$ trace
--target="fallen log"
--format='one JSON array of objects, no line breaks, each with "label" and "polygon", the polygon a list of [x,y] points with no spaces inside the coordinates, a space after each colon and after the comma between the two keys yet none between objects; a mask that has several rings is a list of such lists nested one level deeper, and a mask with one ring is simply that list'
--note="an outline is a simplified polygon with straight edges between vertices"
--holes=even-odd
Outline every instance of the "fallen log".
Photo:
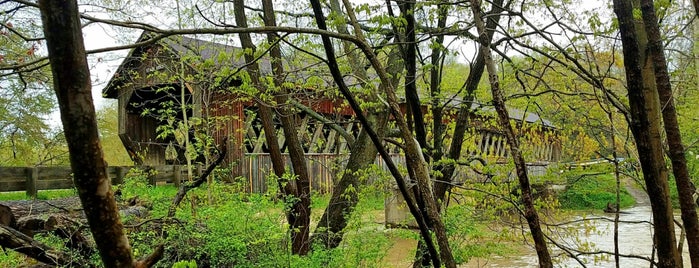
[{"label": "fallen log", "polygon": [[4,225],[0,225],[0,246],[4,248],[10,249],[23,254],[36,260],[47,264],[61,266],[66,266],[89,267],[86,263],[79,259],[73,257],[69,254],[56,250],[14,229]]},{"label": "fallen log", "polygon": [[16,219],[33,215],[42,215],[59,213],[66,214],[70,214],[73,216],[84,218],[80,201],[78,197],[69,197],[53,200],[28,200],[6,201],[1,201],[0,204],[10,208]]},{"label": "fallen log", "polygon": [[[86,236],[82,232],[86,227],[86,222],[77,198],[71,197],[62,199],[47,201],[8,201],[2,202],[8,205],[0,204],[0,211],[6,222],[12,220],[12,228],[31,238],[38,233],[51,233],[56,236],[63,239],[66,247],[74,250],[87,259],[95,252],[94,243]],[[127,207],[121,210],[122,214],[133,217],[142,217],[148,214],[147,209],[139,206],[135,207]]]},{"label": "fallen log", "polygon": [[83,235],[81,231],[86,226],[80,222],[63,215],[56,214],[47,217],[43,215],[34,215],[21,218],[17,223],[16,230],[31,238],[38,233],[51,233],[56,236],[62,238],[66,247],[80,253],[83,257],[88,258],[95,252],[94,246],[89,242],[88,238]]},{"label": "fallen log", "polygon": [[[10,249],[23,254],[47,265],[35,265],[31,267],[50,267],[59,266],[90,267],[89,263],[85,261],[96,251],[90,238],[83,235],[82,230],[86,228],[85,218],[78,198],[71,197],[57,200],[45,201],[4,201],[0,205],[0,247]],[[33,235],[38,233],[50,233],[64,239],[66,247],[79,252],[84,259],[68,253],[56,250],[34,239]],[[140,268],[151,267],[163,257],[164,251],[164,245],[158,245],[151,254],[139,260],[134,260],[134,266]],[[129,206],[119,211],[123,216],[127,216],[140,218],[148,215],[148,209],[141,206]]]}]

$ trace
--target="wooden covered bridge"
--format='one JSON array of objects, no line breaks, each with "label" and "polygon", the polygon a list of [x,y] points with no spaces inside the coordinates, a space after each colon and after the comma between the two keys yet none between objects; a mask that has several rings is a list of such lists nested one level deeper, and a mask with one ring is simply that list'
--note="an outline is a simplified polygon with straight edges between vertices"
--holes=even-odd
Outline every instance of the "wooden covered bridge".
[{"label": "wooden covered bridge", "polygon": [[[263,191],[266,187],[263,178],[270,174],[271,166],[257,109],[255,98],[265,98],[247,86],[244,72],[239,71],[245,67],[240,48],[187,37],[171,37],[132,49],[102,92],[104,97],[118,100],[118,125],[119,135],[126,149],[137,164],[151,165],[180,164],[184,162],[183,135],[194,142],[218,144],[229,136],[229,153],[226,160],[232,168],[233,174],[249,178],[249,191]],[[297,107],[307,107],[294,114],[309,164],[309,172],[315,184],[331,184],[337,167],[341,167],[349,151],[345,135],[358,136],[360,125],[343,99],[333,94],[331,78],[324,74],[321,66],[310,64],[295,67],[288,64],[289,73],[285,80],[297,86],[294,95]],[[560,148],[555,127],[549,122],[534,114],[511,110],[513,120],[530,123],[536,142],[532,142],[535,161],[553,162],[560,158]],[[477,154],[496,161],[507,156],[506,141],[497,128],[484,123],[477,123],[465,142],[469,154]],[[476,105],[474,109],[482,112],[471,114],[472,122],[485,122],[492,119],[488,111],[493,109]],[[271,72],[269,59],[261,56],[259,61],[262,74]],[[283,135],[277,135],[283,150],[287,149]],[[147,41],[150,35],[143,33],[137,42]],[[206,161],[206,153],[202,153],[197,161]],[[185,120],[191,127],[180,128]],[[302,60],[289,60],[289,62],[307,62]],[[317,190],[323,185],[312,185]],[[325,120],[317,120],[320,115]]]}]

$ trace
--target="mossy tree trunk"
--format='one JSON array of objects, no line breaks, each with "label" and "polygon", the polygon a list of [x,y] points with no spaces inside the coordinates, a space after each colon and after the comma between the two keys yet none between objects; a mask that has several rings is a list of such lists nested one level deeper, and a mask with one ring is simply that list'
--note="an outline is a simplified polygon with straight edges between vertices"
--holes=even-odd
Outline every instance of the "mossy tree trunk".
[{"label": "mossy tree trunk", "polygon": [[[298,135],[297,125],[292,111],[284,106],[288,101],[289,90],[284,85],[284,78],[285,76],[280,45],[274,41],[279,37],[275,32],[268,32],[268,43],[275,43],[270,49],[270,58],[274,77],[273,82],[275,87],[279,90],[280,94],[275,97],[276,101],[283,106],[278,108],[280,118],[295,177],[295,185],[293,195],[296,199],[293,203],[289,212],[290,216],[294,218],[289,222],[292,233],[292,253],[302,255],[306,255],[310,249],[310,225],[311,205],[310,181],[308,170],[302,145]],[[265,26],[276,26],[273,3],[271,0],[263,0],[263,16]]]},{"label": "mossy tree trunk", "polygon": [[[368,168],[375,162],[378,150],[374,145],[365,128],[363,128],[355,142],[351,148],[351,152],[343,174],[339,181],[334,185],[329,203],[319,221],[311,241],[327,248],[336,248],[342,240],[344,228],[347,226],[348,218],[360,200],[358,194],[361,189],[359,178],[363,175],[359,172]],[[371,87],[370,80],[357,52],[349,41],[342,41],[342,47],[347,55],[352,73],[362,81],[362,87]],[[371,127],[380,135],[384,132],[388,119],[387,113],[380,109],[366,110]],[[339,0],[330,0],[329,2],[332,12],[339,14],[343,14]],[[364,97],[365,102],[376,102],[378,91]],[[336,25],[337,31],[342,34],[349,34],[346,24]],[[389,57],[397,62],[395,50]]]},{"label": "mossy tree trunk", "polygon": [[653,63],[657,90],[662,110],[662,114],[667,143],[669,147],[668,155],[672,163],[672,168],[676,183],[681,211],[681,215],[686,233],[692,267],[699,267],[699,222],[697,217],[696,206],[693,197],[694,191],[687,166],[685,155],[685,151],[680,132],[673,96],[667,64],[663,49],[663,40],[661,36],[653,1],[649,0],[641,0],[641,9],[643,16],[643,21],[648,39],[649,56]]},{"label": "mossy tree trunk", "polygon": [[669,196],[668,181],[668,174],[665,163],[662,145],[660,121],[660,103],[654,77],[655,73],[652,60],[646,52],[648,39],[642,22],[634,17],[634,9],[639,7],[639,0],[613,0],[614,11],[618,19],[622,43],[630,110],[629,125],[635,140],[643,175],[650,200],[653,217],[654,241],[657,249],[658,267],[682,267],[681,257],[677,249],[675,235],[672,208]]},{"label": "mossy tree trunk", "polygon": [[[289,181],[283,181],[284,169],[283,161],[272,122],[273,113],[271,108],[261,102],[259,107],[265,133],[265,137],[270,149],[275,174],[278,178],[278,183],[283,195],[292,197],[289,211],[285,212],[289,225],[292,244],[292,254],[305,255],[310,251],[310,189],[307,169],[303,151],[298,136],[293,117],[283,108],[280,118],[296,179]],[[246,53],[245,58],[252,82],[261,92],[266,90],[259,78],[259,67],[254,56],[255,47],[249,34],[245,33],[239,35],[244,49],[250,49],[253,53]],[[244,0],[235,0],[234,5],[234,11],[237,26],[247,28],[247,20],[244,9]],[[270,53],[275,77],[282,71],[277,63],[281,64],[280,54]],[[264,2],[265,13],[269,9],[273,10],[270,3]],[[277,102],[284,104],[286,100],[277,98]],[[275,78],[276,86],[281,87],[281,83]]]}]

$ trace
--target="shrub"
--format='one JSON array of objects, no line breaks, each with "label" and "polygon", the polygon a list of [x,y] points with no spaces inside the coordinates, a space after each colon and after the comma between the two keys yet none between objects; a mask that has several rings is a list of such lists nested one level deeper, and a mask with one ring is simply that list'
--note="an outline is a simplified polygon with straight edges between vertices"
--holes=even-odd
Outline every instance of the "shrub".
[{"label": "shrub", "polygon": [[[570,181],[567,189],[559,195],[559,200],[562,207],[572,209],[604,209],[608,203],[616,204],[616,181],[613,175],[609,174],[602,174],[591,176],[579,176],[576,180]],[[627,207],[632,206],[635,202],[634,198],[629,194],[625,188],[620,188],[620,207]]]}]

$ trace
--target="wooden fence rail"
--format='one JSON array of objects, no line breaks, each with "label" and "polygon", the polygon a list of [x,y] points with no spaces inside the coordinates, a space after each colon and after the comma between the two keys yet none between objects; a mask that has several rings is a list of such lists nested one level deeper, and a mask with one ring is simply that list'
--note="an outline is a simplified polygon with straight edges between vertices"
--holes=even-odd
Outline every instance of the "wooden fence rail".
[{"label": "wooden fence rail", "polygon": [[[64,189],[69,189],[74,187],[71,168],[66,166],[61,166],[57,167],[0,167],[0,192],[21,191],[26,191],[27,195],[35,198],[39,190]],[[149,183],[153,185],[160,184],[174,184],[178,186],[183,177],[186,173],[187,168],[177,165],[166,165],[162,166],[156,166],[140,167],[138,168],[154,170],[153,175],[148,177]],[[108,175],[114,185],[123,183],[125,177],[129,170],[135,167],[127,166],[110,166],[107,170]],[[195,169],[195,171],[199,171],[202,169]]]},{"label": "wooden fence rail", "polygon": [[[21,191],[26,191],[28,196],[35,197],[39,190],[68,189],[74,187],[71,168],[66,166],[59,167],[0,167],[0,192]],[[309,173],[311,189],[321,193],[327,193],[331,191],[335,174],[339,171],[338,168],[343,166],[349,156],[343,155],[317,154],[310,154],[306,156]],[[248,154],[242,163],[243,167],[243,176],[245,180],[245,189],[249,192],[262,193],[266,191],[269,184],[268,179],[272,173],[271,160],[268,154]],[[186,166],[176,165],[163,165],[159,166],[145,166],[137,167],[143,170],[154,170],[153,175],[148,177],[149,185],[166,185],[173,184],[178,187],[180,182],[186,178],[187,170]],[[121,184],[132,166],[110,166],[107,170],[108,175],[114,185]],[[201,165],[194,168],[194,176],[200,175],[204,169]],[[290,167],[290,161],[288,155],[284,155],[288,166]]]},{"label": "wooden fence rail", "polygon": [[[35,197],[39,190],[68,189],[73,188],[72,173],[70,167],[64,166],[60,167],[0,167],[0,192],[21,191],[26,191],[28,196]],[[312,190],[321,193],[328,193],[332,191],[333,182],[348,160],[349,155],[323,154],[307,154],[306,157],[310,180],[310,186]],[[245,188],[247,192],[262,193],[268,191],[268,185],[273,182],[268,181],[272,173],[271,160],[269,154],[247,154],[242,163]],[[173,184],[178,187],[180,182],[186,178],[187,170],[186,166],[174,165],[162,165],[160,166],[142,166],[137,168],[154,170],[154,175],[148,177],[150,185],[160,185]],[[121,184],[132,166],[110,166],[107,170],[108,175],[114,185]],[[393,160],[404,165],[403,157],[395,155]],[[203,167],[199,166],[194,169],[194,176],[201,174]],[[289,170],[291,164],[288,155],[283,154]],[[383,167],[383,161],[378,159],[376,163]],[[376,178],[370,178],[370,184]]]},{"label": "wooden fence rail", "polygon": [[[74,187],[71,168],[65,167],[0,167],[0,192],[21,191],[26,191],[28,196],[36,197],[38,190],[69,189]],[[306,157],[310,180],[309,185],[314,192],[331,193],[335,177],[343,170],[349,155],[321,154],[308,154]],[[268,154],[247,154],[242,163],[241,162],[246,192],[263,193],[267,191],[269,177],[272,173],[271,160]],[[154,171],[148,178],[150,185],[160,185],[171,184],[177,186],[186,178],[187,170],[186,166],[176,165],[162,165],[160,166],[143,166],[137,167],[143,170],[150,170]],[[132,166],[110,166],[107,170],[108,175],[114,185],[121,184]],[[461,181],[469,178],[472,180],[481,176],[463,167],[457,167],[456,181]],[[530,176],[540,176],[546,173],[547,165],[529,164]],[[397,154],[392,156],[394,162],[401,166],[405,165],[405,158]],[[198,166],[193,171],[195,177],[203,172],[203,166]],[[377,158],[376,164],[385,169],[385,165],[382,159]],[[287,155],[284,155],[288,166],[290,167],[290,161]],[[367,183],[373,183],[376,178],[372,177]]]}]

